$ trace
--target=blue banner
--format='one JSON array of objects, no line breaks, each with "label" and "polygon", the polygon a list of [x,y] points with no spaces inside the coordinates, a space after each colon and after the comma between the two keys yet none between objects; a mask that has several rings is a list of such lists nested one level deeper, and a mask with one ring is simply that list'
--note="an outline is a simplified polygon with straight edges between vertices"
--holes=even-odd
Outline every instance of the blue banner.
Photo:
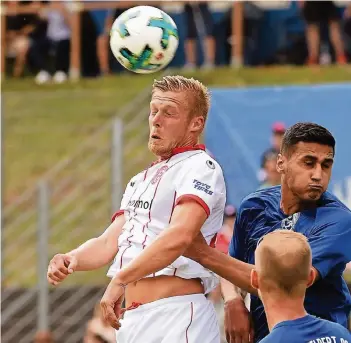
[{"label": "blue banner", "polygon": [[270,145],[271,127],[275,121],[284,122],[288,127],[299,121],[308,121],[317,123],[324,126],[330,130],[336,139],[336,154],[330,190],[340,198],[351,209],[351,84],[333,84],[331,85],[301,86],[261,88],[229,89],[212,89],[212,105],[205,131],[205,142],[207,147],[221,165],[224,171],[227,185],[228,203],[238,206],[243,198],[258,187],[259,183],[257,175],[260,168],[260,158],[262,154]]}]

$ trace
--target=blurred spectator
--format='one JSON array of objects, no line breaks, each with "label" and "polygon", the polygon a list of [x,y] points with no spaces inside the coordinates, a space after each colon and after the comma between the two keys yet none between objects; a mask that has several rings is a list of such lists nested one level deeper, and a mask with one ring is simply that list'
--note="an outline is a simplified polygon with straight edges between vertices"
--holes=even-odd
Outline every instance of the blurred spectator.
[{"label": "blurred spectator", "polygon": [[345,20],[344,25],[344,29],[346,34],[348,35],[349,39],[351,39],[351,3],[350,3],[345,10],[344,15]]},{"label": "blurred spectator", "polygon": [[70,24],[71,18],[64,2],[51,1],[46,8],[42,10],[40,15],[43,20],[47,21],[47,28],[46,35],[35,41],[31,50],[31,57],[34,65],[39,71],[36,77],[36,83],[41,84],[48,82],[51,78],[48,55],[51,54],[54,56],[54,72],[53,81],[57,83],[61,83],[67,80],[67,75],[69,68],[70,40],[71,33],[70,28]]},{"label": "blurred spectator", "polygon": [[34,343],[54,343],[54,341],[53,337],[51,333],[46,331],[40,331],[38,332],[37,332],[34,339]]},{"label": "blurred spectator", "polygon": [[184,7],[187,26],[187,34],[185,44],[186,63],[185,66],[186,69],[194,69],[196,66],[196,37],[200,36],[203,32],[205,36],[204,47],[204,67],[209,69],[213,67],[215,63],[215,50],[216,52],[215,40],[213,36],[213,29],[214,25],[212,15],[206,2],[197,1],[195,2],[187,2]]},{"label": "blurred spectator", "polygon": [[262,155],[261,160],[261,168],[259,172],[258,178],[260,182],[265,182],[266,180],[266,172],[265,167],[267,159],[271,157],[272,153],[277,155],[280,151],[280,149],[284,134],[286,130],[286,127],[284,123],[280,122],[275,122],[272,127],[271,146],[271,147],[266,150]]},{"label": "blurred spectator", "polygon": [[116,343],[116,336],[115,331],[109,324],[104,321],[101,311],[99,302],[97,303],[94,309],[93,318],[88,322],[86,332],[83,343]]},{"label": "blurred spectator", "polygon": [[278,152],[276,152],[272,151],[272,152],[266,155],[264,164],[263,169],[265,173],[265,180],[263,184],[258,189],[262,189],[278,185],[281,183],[281,179],[280,175],[277,170],[276,165],[278,154]]},{"label": "blurred spectator", "polygon": [[307,30],[306,32],[309,58],[308,56],[308,65],[314,65],[319,63],[320,47],[320,32],[322,24],[328,24],[329,28],[330,38],[336,54],[336,62],[339,64],[346,64],[347,60],[345,55],[344,46],[341,34],[340,23],[340,17],[338,9],[332,1],[300,1],[304,18],[307,24]]},{"label": "blurred spectator", "polygon": [[[234,226],[236,215],[236,208],[230,204],[225,207],[223,225],[220,231],[217,236],[216,248],[227,255],[230,242],[233,235]],[[221,294],[221,288],[219,285],[215,290],[210,293],[208,298],[212,301],[215,307],[219,322],[221,334],[221,342],[226,342],[224,327],[224,305]]]},{"label": "blurred spectator", "polygon": [[[15,59],[13,74],[14,77],[20,77],[23,73],[27,59],[29,50],[35,38],[42,33],[45,28],[39,18],[36,14],[17,14],[15,15],[7,16],[7,27],[6,42],[8,49],[8,56],[16,58]],[[40,2],[24,1],[14,2],[16,1],[8,1],[7,4],[9,7],[14,9],[18,6],[31,6],[36,9],[40,7],[41,3]]]}]

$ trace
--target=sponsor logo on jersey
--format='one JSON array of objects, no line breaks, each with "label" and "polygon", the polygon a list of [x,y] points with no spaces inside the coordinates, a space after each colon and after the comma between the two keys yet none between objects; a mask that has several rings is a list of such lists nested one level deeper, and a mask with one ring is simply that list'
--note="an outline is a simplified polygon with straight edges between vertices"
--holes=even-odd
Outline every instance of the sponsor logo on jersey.
[{"label": "sponsor logo on jersey", "polygon": [[136,208],[147,209],[151,208],[152,204],[152,199],[151,201],[135,200],[130,200],[127,205]]},{"label": "sponsor logo on jersey", "polygon": [[168,166],[162,166],[162,167],[158,169],[155,175],[151,181],[151,184],[154,184],[158,182],[166,171],[168,170]]},{"label": "sponsor logo on jersey", "polygon": [[194,188],[201,191],[205,192],[207,194],[212,195],[213,193],[212,189],[211,191],[211,186],[208,185],[195,179],[193,181]]}]

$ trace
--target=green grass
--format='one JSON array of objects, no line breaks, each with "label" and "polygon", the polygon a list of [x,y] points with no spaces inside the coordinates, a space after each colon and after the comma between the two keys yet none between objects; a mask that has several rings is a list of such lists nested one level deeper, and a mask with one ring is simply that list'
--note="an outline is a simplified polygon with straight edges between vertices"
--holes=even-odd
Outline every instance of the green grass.
[{"label": "green grass", "polygon": [[[59,161],[69,156],[80,144],[103,124],[115,116],[119,109],[134,99],[136,95],[146,87],[151,86],[152,80],[160,75],[137,75],[125,74],[101,79],[83,80],[75,84],[36,86],[30,78],[21,81],[7,80],[3,86],[4,159],[4,204],[10,203],[27,188],[32,186],[38,178]],[[344,82],[351,82],[351,67],[333,67],[310,69],[304,68],[284,67],[282,68],[236,69],[219,68],[211,72],[199,72],[183,75],[193,76],[211,87],[233,87]],[[80,241],[91,237],[92,228],[104,221],[104,214],[94,216],[94,211],[99,203],[80,203],[86,209],[85,213],[70,225],[87,227],[83,235],[77,239],[60,242],[56,248],[63,252],[77,245]],[[150,154],[146,153],[146,146],[136,147],[134,154],[145,150],[145,160],[134,166],[136,172],[150,161]],[[35,234],[23,247],[18,246],[18,250],[31,248],[35,249]],[[125,139],[131,139],[133,135],[138,135],[139,129],[135,128]],[[16,250],[5,259],[5,263],[16,256]],[[90,177],[89,170],[78,176],[85,178]],[[15,231],[9,239],[15,240],[19,232]],[[16,279],[21,271],[14,271],[12,280]],[[16,229],[20,231],[25,229],[29,222]],[[66,174],[79,173],[73,170],[67,170]],[[32,265],[36,260],[30,260],[25,262]],[[31,224],[35,223],[35,218],[31,218]],[[67,208],[67,214],[74,208]],[[35,279],[30,279],[29,284],[33,283]],[[67,227],[67,233],[73,228]],[[62,218],[54,218],[55,222]],[[33,206],[33,201],[27,206]],[[63,238],[66,232],[62,232]],[[87,280],[83,276],[82,281]]]}]

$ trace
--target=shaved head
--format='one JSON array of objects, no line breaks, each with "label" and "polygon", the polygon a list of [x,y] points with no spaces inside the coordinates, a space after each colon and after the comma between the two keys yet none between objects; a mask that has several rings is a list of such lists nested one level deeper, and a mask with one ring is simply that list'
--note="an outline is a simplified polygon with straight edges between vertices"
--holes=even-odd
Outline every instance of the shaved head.
[{"label": "shaved head", "polygon": [[277,230],[266,235],[259,244],[255,253],[255,267],[259,280],[259,291],[268,293],[277,292],[293,297],[303,296],[310,282],[312,267],[312,256],[310,247],[306,237],[299,233],[286,230]]}]

